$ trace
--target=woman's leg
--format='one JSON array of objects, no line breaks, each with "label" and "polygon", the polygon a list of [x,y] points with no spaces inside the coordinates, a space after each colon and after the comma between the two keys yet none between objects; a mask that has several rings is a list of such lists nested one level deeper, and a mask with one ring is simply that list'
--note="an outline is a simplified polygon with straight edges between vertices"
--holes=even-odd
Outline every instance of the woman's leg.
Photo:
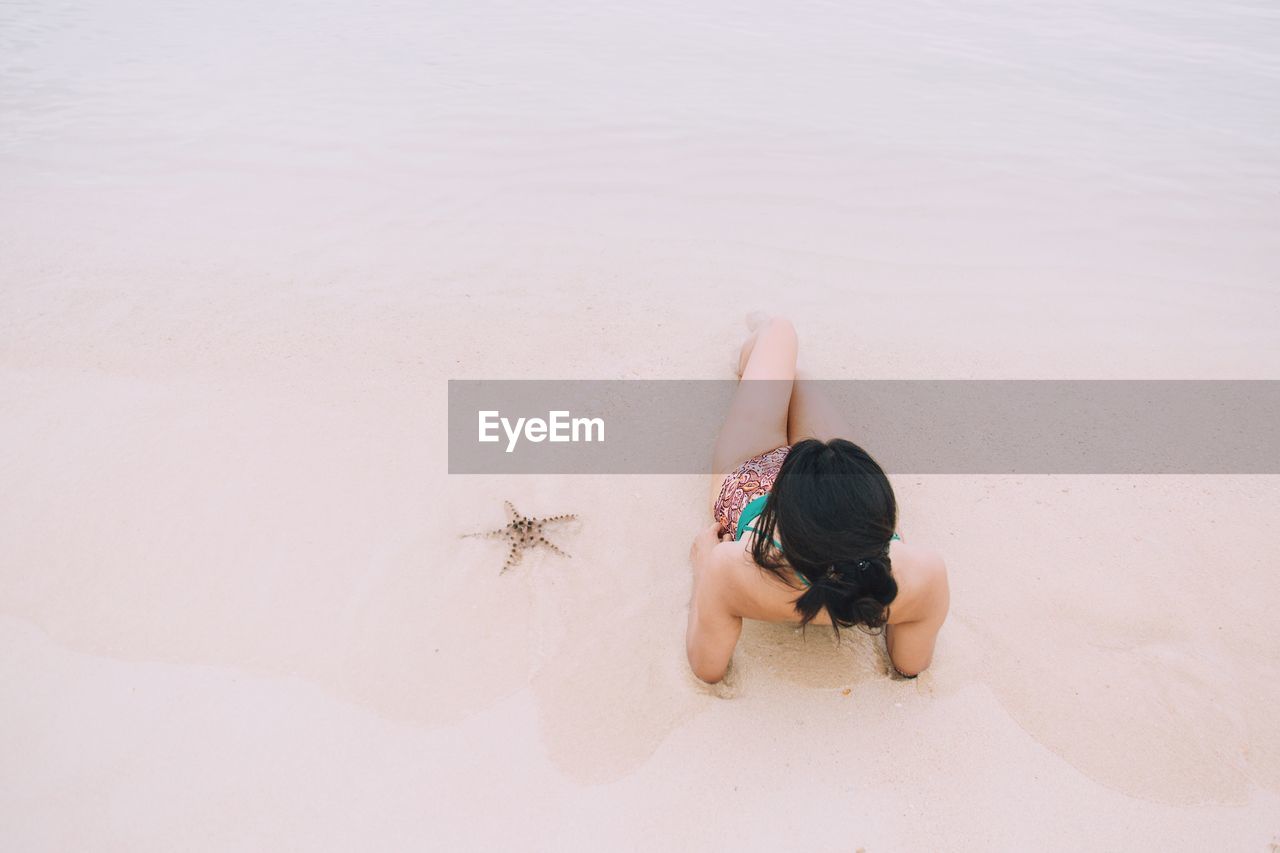
[{"label": "woman's leg", "polygon": [[795,331],[790,322],[780,317],[761,322],[755,329],[753,337],[744,345],[740,362],[741,378],[713,451],[713,473],[722,476],[747,459],[788,443],[788,418],[798,347]]},{"label": "woman's leg", "polygon": [[793,385],[787,430],[788,444],[793,444],[808,438],[815,438],[824,442],[836,437],[851,440],[851,430],[846,420],[816,384],[803,378],[798,378]]}]

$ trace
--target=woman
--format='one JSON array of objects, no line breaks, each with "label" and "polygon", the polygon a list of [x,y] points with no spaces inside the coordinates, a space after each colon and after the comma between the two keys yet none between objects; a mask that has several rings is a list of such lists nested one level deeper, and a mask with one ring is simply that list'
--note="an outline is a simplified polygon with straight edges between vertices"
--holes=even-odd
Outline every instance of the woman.
[{"label": "woman", "polygon": [[738,372],[741,380],[713,454],[713,469],[718,475],[714,522],[699,534],[691,548],[694,582],[686,640],[689,663],[700,680],[715,683],[724,677],[745,618],[777,622],[883,629],[890,658],[898,674],[913,678],[929,666],[938,632],[948,613],[949,595],[945,565],[936,551],[902,541],[896,532],[896,501],[886,476],[870,455],[839,435],[847,433],[830,407],[794,379],[798,343],[793,326],[783,318],[759,322],[740,353]]}]

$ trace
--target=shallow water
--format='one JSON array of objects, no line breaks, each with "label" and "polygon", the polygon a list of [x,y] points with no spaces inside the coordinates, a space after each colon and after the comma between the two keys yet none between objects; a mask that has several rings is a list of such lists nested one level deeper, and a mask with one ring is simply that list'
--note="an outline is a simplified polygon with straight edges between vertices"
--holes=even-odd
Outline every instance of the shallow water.
[{"label": "shallow water", "polygon": [[8,229],[29,238],[54,220],[155,254],[170,240],[199,255],[257,253],[259,259],[360,263],[382,255],[456,255],[456,241],[491,247],[516,231],[523,242],[549,233],[580,232],[585,242],[700,243],[732,256],[736,245],[850,256],[887,262],[1070,267],[1245,289],[1274,287],[1280,116],[1280,15],[1269,4],[1128,2],[1055,9],[1004,3],[832,4],[558,4],[552,10],[518,4],[108,3],[7,3],[1,12],[3,188]]}]

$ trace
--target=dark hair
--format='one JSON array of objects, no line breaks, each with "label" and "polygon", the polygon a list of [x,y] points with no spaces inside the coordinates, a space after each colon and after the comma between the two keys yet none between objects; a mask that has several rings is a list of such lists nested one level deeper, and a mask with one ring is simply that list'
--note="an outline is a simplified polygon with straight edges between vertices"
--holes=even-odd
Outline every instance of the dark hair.
[{"label": "dark hair", "polygon": [[[898,593],[889,558],[889,544],[896,527],[897,509],[892,487],[880,466],[861,448],[845,439],[808,439],[794,444],[781,466],[763,509],[754,526],[757,531],[751,550],[754,561],[793,587],[792,580],[783,568],[788,565],[810,584],[794,603],[804,627],[825,608],[838,635],[839,629],[860,626],[873,630],[882,627],[888,618],[888,607]],[[781,545],[780,552],[773,544],[775,538]]]}]

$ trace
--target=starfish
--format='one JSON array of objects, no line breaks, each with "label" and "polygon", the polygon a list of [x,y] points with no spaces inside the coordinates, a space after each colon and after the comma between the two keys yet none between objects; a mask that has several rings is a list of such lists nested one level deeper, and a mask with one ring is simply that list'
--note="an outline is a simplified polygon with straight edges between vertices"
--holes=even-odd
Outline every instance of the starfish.
[{"label": "starfish", "polygon": [[523,516],[510,501],[505,501],[505,506],[512,520],[503,528],[477,533],[463,534],[463,538],[477,537],[484,538],[505,538],[511,542],[510,551],[501,571],[504,572],[520,562],[526,549],[541,545],[562,556],[571,556],[547,539],[544,534],[545,525],[577,519],[576,515],[566,514],[543,518],[538,518]]}]

